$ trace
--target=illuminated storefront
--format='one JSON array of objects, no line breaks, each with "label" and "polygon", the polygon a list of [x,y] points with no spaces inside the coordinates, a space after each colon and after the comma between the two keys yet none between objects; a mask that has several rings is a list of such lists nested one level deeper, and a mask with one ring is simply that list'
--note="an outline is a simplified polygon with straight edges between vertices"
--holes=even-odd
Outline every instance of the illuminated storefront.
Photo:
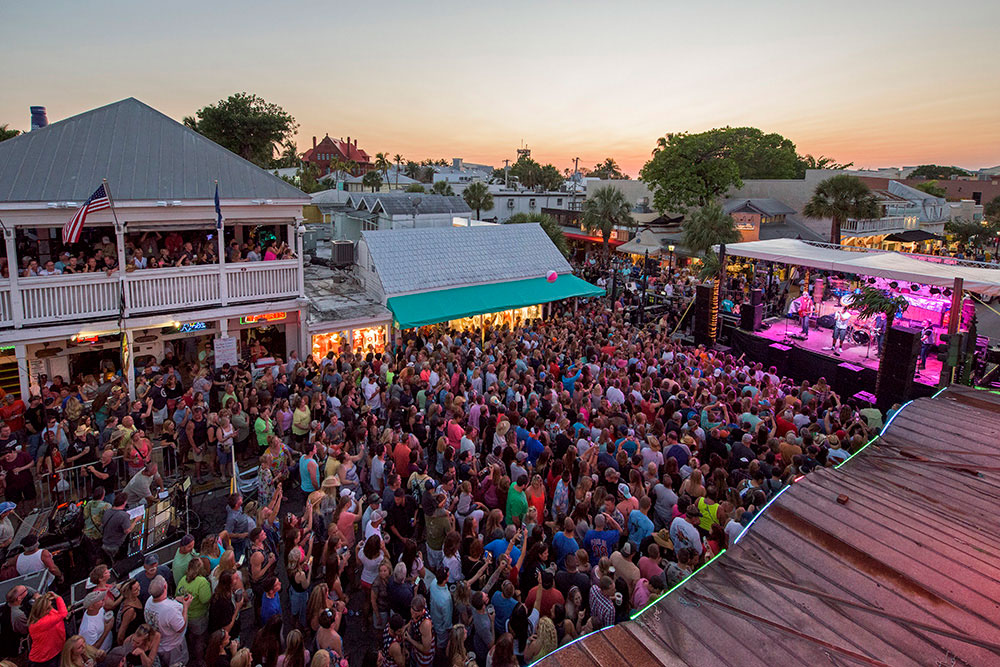
[{"label": "illuminated storefront", "polygon": [[[389,326],[388,322],[372,323],[362,322],[358,323],[331,323],[325,326],[311,326],[311,351],[314,360],[318,363],[331,351],[336,357],[349,351],[361,354],[373,353],[380,354],[385,351],[387,345]],[[320,328],[324,329],[317,332]]]},{"label": "illuminated storefront", "polygon": [[476,330],[483,326],[491,328],[515,328],[521,326],[527,321],[542,318],[542,305],[534,305],[525,307],[450,320],[448,324],[450,328],[461,330]]}]

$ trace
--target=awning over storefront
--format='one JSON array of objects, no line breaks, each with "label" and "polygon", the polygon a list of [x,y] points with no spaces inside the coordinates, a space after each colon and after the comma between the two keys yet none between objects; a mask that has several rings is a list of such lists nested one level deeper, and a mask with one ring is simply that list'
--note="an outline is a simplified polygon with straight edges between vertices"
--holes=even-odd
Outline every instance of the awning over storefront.
[{"label": "awning over storefront", "polygon": [[932,233],[922,230],[908,230],[903,232],[895,233],[885,237],[885,241],[908,243],[915,242],[921,242],[931,240],[941,240],[941,237]]},{"label": "awning over storefront", "polygon": [[414,294],[390,297],[387,304],[394,315],[400,329],[407,329],[487,313],[492,313],[575,297],[588,297],[604,295],[605,291],[571,274],[563,274],[551,283],[544,277],[439,290]]}]

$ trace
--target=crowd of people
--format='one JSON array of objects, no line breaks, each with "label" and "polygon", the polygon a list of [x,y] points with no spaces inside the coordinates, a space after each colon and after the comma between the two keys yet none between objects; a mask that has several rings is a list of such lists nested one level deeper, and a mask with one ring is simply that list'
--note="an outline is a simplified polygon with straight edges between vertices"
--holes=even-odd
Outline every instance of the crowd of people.
[{"label": "crowd of people", "polygon": [[[75,401],[72,388],[46,383],[21,414],[6,416],[0,436],[7,503],[0,505],[0,525],[29,494],[22,478],[49,470],[46,458],[88,462],[92,475],[83,531],[90,590],[75,618],[62,596],[64,577],[50,555],[29,538],[9,565],[18,574],[49,569],[57,579],[49,593],[14,586],[0,610],[0,657],[43,665],[294,667],[425,665],[512,667],[532,663],[587,632],[623,622],[732,542],[767,501],[799,475],[845,460],[881,425],[882,414],[842,401],[823,379],[796,383],[751,360],[677,341],[668,314],[629,326],[622,296],[555,306],[550,317],[513,330],[462,332],[440,326],[405,332],[393,350],[282,361],[258,377],[230,366],[191,379],[164,359],[130,404],[118,381],[101,404]],[[149,452],[161,444],[191,476],[228,475],[235,455],[242,468],[259,465],[254,491],[227,495],[225,519],[183,539],[169,566],[150,554],[135,578],[112,576],[137,526],[127,509],[153,500],[164,482]],[[127,479],[104,475],[119,454],[128,460]],[[348,626],[358,641],[343,641]]]},{"label": "crowd of people", "polygon": [[[126,272],[142,270],[218,263],[218,246],[213,231],[188,231],[183,233],[175,231],[163,235],[155,231],[127,234],[124,255]],[[37,253],[38,243],[26,239],[19,249],[20,264],[17,275],[23,278],[80,273],[104,273],[108,275],[120,269],[117,247],[112,238],[106,235],[86,242],[82,242],[56,250],[49,259],[38,258]],[[233,238],[226,245],[226,261],[233,263],[249,261],[269,261],[294,258],[293,250],[276,238],[269,238],[266,242],[249,241],[242,243]],[[5,278],[10,276],[6,258],[0,258],[0,275]]]}]

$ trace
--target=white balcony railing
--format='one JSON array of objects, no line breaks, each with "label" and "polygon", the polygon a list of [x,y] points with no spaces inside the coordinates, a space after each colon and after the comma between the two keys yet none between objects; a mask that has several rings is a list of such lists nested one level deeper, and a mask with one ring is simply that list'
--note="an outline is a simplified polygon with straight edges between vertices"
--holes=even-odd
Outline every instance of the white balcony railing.
[{"label": "white balcony railing", "polygon": [[[301,269],[299,259],[278,261],[226,264],[222,274],[218,265],[209,265],[143,270],[122,274],[78,274],[17,279],[17,295],[13,294],[10,280],[0,280],[0,327],[49,324],[118,316],[123,297],[126,315],[138,315],[283,298],[298,297],[298,273]],[[223,290],[223,278],[227,289]]]},{"label": "white balcony railing", "polygon": [[876,219],[848,219],[842,226],[841,232],[853,235],[878,234],[888,234],[905,231],[908,228],[907,223],[907,218],[903,216],[890,216]]}]

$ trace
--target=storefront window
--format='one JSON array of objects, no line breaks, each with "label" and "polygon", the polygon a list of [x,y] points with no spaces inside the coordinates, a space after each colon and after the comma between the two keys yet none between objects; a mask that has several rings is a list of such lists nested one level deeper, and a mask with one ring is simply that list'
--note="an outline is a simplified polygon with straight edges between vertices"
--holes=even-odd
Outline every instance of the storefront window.
[{"label": "storefront window", "polygon": [[333,352],[335,356],[339,355],[346,349],[347,341],[347,332],[342,331],[317,334],[312,337],[312,351],[313,357],[316,363],[320,363],[329,352]]},{"label": "storefront window", "polygon": [[542,318],[542,305],[534,305],[521,308],[457,319],[449,322],[449,327],[460,330],[477,330],[483,325],[493,328],[499,328],[503,327],[512,328],[519,327],[529,320]]},{"label": "storefront window", "polygon": [[370,351],[380,354],[384,351],[386,339],[386,327],[382,325],[377,326],[352,330],[352,346],[355,352],[366,353]]}]

